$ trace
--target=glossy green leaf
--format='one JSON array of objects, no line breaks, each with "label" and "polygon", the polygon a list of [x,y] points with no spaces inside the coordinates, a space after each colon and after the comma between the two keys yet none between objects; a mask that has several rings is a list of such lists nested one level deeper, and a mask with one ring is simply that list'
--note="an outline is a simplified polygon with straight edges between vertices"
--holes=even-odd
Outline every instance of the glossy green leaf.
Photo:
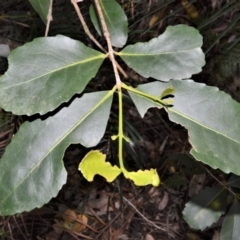
[{"label": "glossy green leaf", "polygon": [[[112,46],[117,47],[123,47],[125,44],[127,40],[128,34],[128,24],[127,17],[124,12],[120,5],[114,0],[100,0],[99,2],[103,12],[104,18],[105,21],[109,32],[112,45]],[[95,28],[100,36],[103,36],[102,29],[101,25],[97,16],[98,16],[95,9],[93,5],[91,5],[90,10],[90,14],[91,20]]]},{"label": "glossy green leaf", "polygon": [[45,23],[47,22],[47,17],[49,9],[50,4],[50,0],[29,0],[29,1],[35,10],[40,16]]},{"label": "glossy green leaf", "polygon": [[109,182],[110,182],[114,181],[117,176],[121,173],[121,171],[117,166],[113,166],[108,162],[106,162],[106,155],[97,150],[93,150],[95,151],[91,151],[84,157],[79,165],[79,169],[82,173],[85,178],[89,181],[93,181],[94,176],[97,174],[102,176]]},{"label": "glossy green leaf", "polygon": [[[227,94],[214,87],[207,86],[204,84],[196,83],[191,80],[172,80],[167,83],[157,82],[142,85],[137,88],[139,90],[155,96],[159,96],[163,90],[168,87],[172,87],[175,89],[174,106],[166,109],[169,115],[170,120],[180,124],[188,129],[189,139],[192,146],[191,154],[198,160],[209,165],[214,169],[218,168],[227,173],[232,172],[240,176],[240,166],[239,162],[240,150],[240,104],[235,101]],[[152,107],[163,107],[158,103],[130,92],[130,94],[142,117],[148,109]]]},{"label": "glossy green leaf", "polygon": [[224,220],[220,234],[220,240],[239,240],[240,236],[240,205],[238,201],[234,202]]},{"label": "glossy green leaf", "polygon": [[156,187],[159,186],[160,182],[160,179],[156,170],[157,169],[152,169],[148,170],[139,170],[136,172],[127,172],[125,171],[123,172],[125,177],[132,180],[136,186],[143,186],[151,184],[152,185]]},{"label": "glossy green leaf", "polygon": [[208,227],[210,226],[218,220],[221,215],[225,212],[226,204],[226,200],[227,196],[226,191],[220,186],[216,186],[218,187],[208,188],[200,191],[198,195],[197,195],[187,203],[183,212],[183,216],[185,221],[187,222],[189,226],[195,229],[203,230]]},{"label": "glossy green leaf", "polygon": [[168,81],[171,79],[181,79],[190,78],[194,74],[200,72],[205,63],[204,54],[201,49],[202,43],[202,37],[196,29],[185,25],[178,25],[174,26],[169,26],[164,33],[157,38],[155,38],[145,43],[139,43],[125,47],[122,51],[116,54],[120,56],[129,67],[144,77],[152,77],[159,80]]},{"label": "glossy green leaf", "polygon": [[53,197],[55,197],[62,186],[66,181],[67,174],[63,165],[62,159],[65,149],[72,143],[80,143],[86,147],[92,147],[98,144],[104,133],[109,116],[113,93],[113,91],[102,91],[83,95],[83,97],[74,100],[69,107],[65,107],[52,117],[42,120],[39,119],[32,122],[25,122],[20,128],[19,132],[13,137],[12,142],[8,146],[0,162],[0,215],[10,215],[21,212],[30,210],[36,207],[40,207],[47,202]]},{"label": "glossy green leaf", "polygon": [[67,101],[76,93],[81,93],[87,84],[96,74],[106,55],[85,46],[81,42],[59,35],[55,37],[39,38],[12,51],[9,57],[9,69],[0,79],[0,107],[19,115],[25,114],[30,115],[37,113],[43,114],[56,108],[62,103]]}]

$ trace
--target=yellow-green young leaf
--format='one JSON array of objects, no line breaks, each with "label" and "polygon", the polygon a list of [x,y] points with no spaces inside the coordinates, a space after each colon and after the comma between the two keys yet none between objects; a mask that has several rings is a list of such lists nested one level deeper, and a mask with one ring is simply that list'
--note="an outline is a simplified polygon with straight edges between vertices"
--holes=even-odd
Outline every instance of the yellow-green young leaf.
[{"label": "yellow-green young leaf", "polygon": [[200,72],[205,63],[203,50],[201,50],[202,42],[202,37],[197,29],[183,25],[178,25],[174,26],[169,26],[164,33],[157,38],[155,38],[145,43],[138,43],[126,46],[122,51],[116,54],[120,56],[126,64],[139,74],[147,78],[152,77],[158,80],[164,81],[168,81],[171,79],[182,79],[189,78],[193,74]]},{"label": "yellow-green young leaf", "polygon": [[118,135],[114,135],[112,136],[111,137],[111,138],[113,141],[117,139],[118,137]]},{"label": "yellow-green young leaf", "polygon": [[102,176],[109,182],[110,182],[114,181],[117,176],[121,173],[121,171],[117,166],[113,166],[108,162],[104,161],[106,160],[106,155],[97,150],[92,150],[94,151],[91,151],[84,157],[79,165],[79,169],[82,173],[85,178],[89,181],[93,181],[94,176],[97,174]]},{"label": "yellow-green young leaf", "polygon": [[169,87],[167,88],[161,93],[160,98],[161,99],[170,95],[173,95],[175,93],[175,89],[173,87]]},{"label": "yellow-green young leaf", "polygon": [[136,172],[129,172],[125,171],[123,172],[125,177],[132,180],[136,186],[144,186],[150,184],[154,186],[159,186],[160,182],[160,179],[156,170],[157,169],[151,169],[149,170],[139,170]]},{"label": "yellow-green young leaf", "polygon": [[50,0],[29,0],[29,1],[35,10],[40,16],[45,23],[47,22],[47,17],[49,9],[50,4]]},{"label": "yellow-green young leaf", "polygon": [[174,99],[170,98],[171,99],[164,99],[160,101],[166,106],[172,106],[174,103]]}]

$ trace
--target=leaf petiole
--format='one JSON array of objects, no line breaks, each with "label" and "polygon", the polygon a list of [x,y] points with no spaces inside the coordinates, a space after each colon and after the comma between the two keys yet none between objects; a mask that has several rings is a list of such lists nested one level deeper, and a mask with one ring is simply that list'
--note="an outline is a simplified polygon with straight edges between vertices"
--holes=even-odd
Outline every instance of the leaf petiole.
[{"label": "leaf petiole", "polygon": [[123,140],[125,137],[123,131],[123,109],[122,92],[122,88],[118,89],[119,108],[119,115],[118,132],[118,149],[119,161],[120,169],[121,169],[123,173],[127,171],[126,170],[124,166],[123,159]]},{"label": "leaf petiole", "polygon": [[[172,88],[171,87],[166,89],[159,97],[151,95],[141,91],[137,90],[137,89],[127,85],[123,83],[121,84],[122,88],[123,88],[127,90],[137,94],[141,96],[151,100],[160,104],[164,107],[166,107],[173,104],[173,99],[161,99],[166,96],[174,93],[174,89]],[[169,94],[164,94],[167,93]]]}]

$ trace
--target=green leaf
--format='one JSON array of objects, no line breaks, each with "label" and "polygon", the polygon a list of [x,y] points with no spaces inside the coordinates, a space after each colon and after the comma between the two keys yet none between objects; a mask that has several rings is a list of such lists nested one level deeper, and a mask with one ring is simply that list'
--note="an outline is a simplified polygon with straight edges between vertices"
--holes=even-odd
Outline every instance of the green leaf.
[{"label": "green leaf", "polygon": [[226,191],[220,186],[216,186],[218,187],[209,188],[199,191],[201,192],[197,195],[187,203],[183,212],[183,216],[185,221],[187,222],[189,226],[195,229],[204,230],[205,228],[210,226],[218,220],[221,215],[225,212],[226,204],[226,197],[227,199]]},{"label": "green leaf", "polygon": [[0,79],[0,106],[6,110],[18,115],[31,115],[37,113],[43,114],[56,108],[62,103],[67,101],[76,93],[81,93],[87,84],[96,74],[106,55],[87,47],[79,41],[73,40],[67,37],[59,35],[55,37],[39,38],[12,51],[9,57],[9,69]]},{"label": "green leaf", "polygon": [[[120,5],[114,0],[100,0],[99,2],[103,12],[104,18],[105,21],[110,35],[111,42],[114,47],[123,47],[125,44],[127,40],[128,36],[128,24],[127,17],[124,12]],[[90,14],[91,20],[95,28],[100,36],[103,36],[101,24],[97,16],[96,10],[92,4],[90,7]]]},{"label": "green leaf", "polygon": [[235,202],[234,202],[224,220],[220,234],[220,240],[239,240],[240,232],[240,227],[239,229],[240,223],[240,205],[237,201]]},{"label": "green leaf", "polygon": [[157,173],[156,169],[152,169],[148,170],[139,170],[136,172],[130,172],[124,171],[123,173],[125,177],[132,180],[136,186],[144,186],[150,184],[151,184],[156,187],[159,186],[160,183],[160,179]]},{"label": "green leaf", "polygon": [[62,160],[65,149],[72,143],[80,143],[86,147],[92,147],[98,144],[104,133],[109,116],[113,93],[115,91],[104,91],[94,93],[84,94],[82,98],[76,99],[72,102],[70,106],[61,110],[55,115],[44,120],[39,119],[32,122],[25,122],[20,128],[19,132],[13,137],[12,142],[8,146],[0,162],[0,215],[10,215],[25,211],[29,211],[36,207],[40,207],[47,202],[53,197],[55,197],[62,186],[66,181],[67,175]]},{"label": "green leaf", "polygon": [[[240,105],[227,94],[214,87],[209,87],[204,84],[196,83],[191,80],[173,80],[167,83],[155,82],[139,86],[137,89],[146,93],[158,96],[162,91],[168,87],[173,87],[176,92],[174,95],[174,106],[166,109],[169,115],[171,121],[178,123],[188,129],[189,136],[189,140],[192,146],[191,154],[198,160],[209,165],[214,169],[218,168],[227,173],[232,172],[240,176],[240,166],[239,162],[240,150],[240,120]],[[149,108],[154,107],[163,107],[158,103],[150,100],[134,93],[129,92],[138,110],[142,117]]]},{"label": "green leaf", "polygon": [[110,182],[114,181],[117,176],[121,173],[121,171],[117,166],[113,166],[108,162],[106,162],[106,155],[97,150],[93,150],[95,151],[91,151],[84,157],[79,165],[79,169],[82,173],[85,178],[89,181],[93,181],[94,175],[98,174],[104,177],[109,182]]},{"label": "green leaf", "polygon": [[47,17],[49,9],[50,4],[50,0],[29,0],[29,1],[35,10],[40,16],[45,23],[47,22]]},{"label": "green leaf", "polygon": [[192,74],[200,72],[205,63],[204,54],[201,49],[202,43],[202,37],[196,29],[185,25],[178,25],[174,26],[169,26],[164,33],[157,38],[155,38],[146,43],[139,43],[125,47],[122,51],[116,54],[120,56],[129,67],[144,77],[152,77],[158,80],[167,81],[171,79],[181,79],[190,78]]}]

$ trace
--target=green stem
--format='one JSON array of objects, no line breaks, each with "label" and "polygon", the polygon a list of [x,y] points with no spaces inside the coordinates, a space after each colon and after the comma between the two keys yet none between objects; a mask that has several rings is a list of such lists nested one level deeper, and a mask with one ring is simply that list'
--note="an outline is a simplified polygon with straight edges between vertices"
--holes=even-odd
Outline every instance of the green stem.
[{"label": "green stem", "polygon": [[123,109],[122,92],[122,88],[118,89],[118,93],[119,107],[119,118],[118,135],[118,148],[119,162],[120,168],[122,171],[122,172],[126,171],[124,166],[123,159],[123,141],[124,137],[123,130]]},{"label": "green stem", "polygon": [[[125,169],[124,165],[123,156],[123,142],[124,138],[127,142],[128,141],[128,137],[124,136],[123,121],[123,104],[122,87],[124,88],[127,86],[124,84],[122,82],[119,89],[118,87],[119,112],[118,135],[116,135],[112,136],[112,140],[116,140],[118,137],[118,150],[119,166],[121,171],[125,177],[125,178],[133,180],[136,185],[139,186],[143,186],[148,184],[152,184],[153,186],[157,186],[160,184],[160,180],[156,170],[152,169],[143,171],[141,170],[136,171],[138,172],[129,172]],[[117,84],[115,87],[118,88]]]},{"label": "green stem", "polygon": [[141,96],[154,101],[159,103],[164,106],[166,106],[166,102],[165,100],[161,100],[160,97],[157,97],[140,91],[135,88],[129,86],[123,83],[121,84],[122,88],[123,88],[127,90],[135,93]]}]

